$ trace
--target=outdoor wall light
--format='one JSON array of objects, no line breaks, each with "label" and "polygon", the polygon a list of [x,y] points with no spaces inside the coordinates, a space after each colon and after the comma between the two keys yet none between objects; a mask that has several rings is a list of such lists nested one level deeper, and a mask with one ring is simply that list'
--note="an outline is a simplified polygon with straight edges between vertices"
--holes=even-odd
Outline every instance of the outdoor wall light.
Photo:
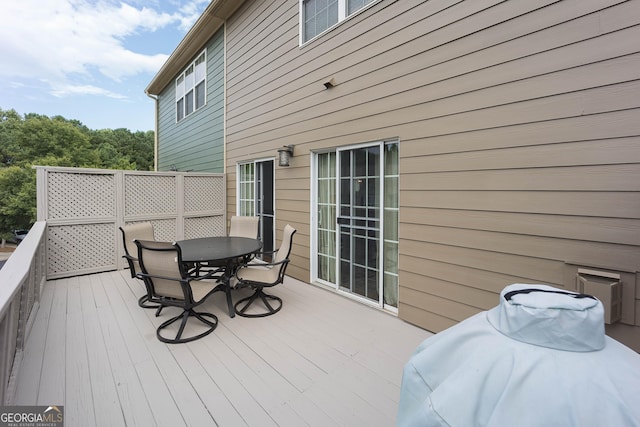
[{"label": "outdoor wall light", "polygon": [[288,167],[290,163],[290,159],[293,155],[294,146],[292,145],[287,145],[282,148],[278,149],[279,166],[284,166]]}]

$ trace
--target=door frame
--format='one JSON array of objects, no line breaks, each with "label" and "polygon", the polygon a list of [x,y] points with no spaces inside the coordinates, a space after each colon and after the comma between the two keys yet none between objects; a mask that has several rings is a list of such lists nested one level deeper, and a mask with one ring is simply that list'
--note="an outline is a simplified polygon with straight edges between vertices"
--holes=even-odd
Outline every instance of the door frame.
[{"label": "door frame", "polygon": [[240,166],[248,164],[253,164],[254,205],[254,215],[258,216],[261,218],[259,226],[262,230],[263,226],[262,216],[257,214],[257,197],[259,193],[258,182],[256,178],[257,170],[257,163],[272,162],[273,166],[272,181],[272,186],[273,226],[271,232],[271,240],[273,243],[273,248],[263,248],[263,251],[274,250],[276,249],[276,210],[275,183],[276,183],[275,172],[275,167],[276,161],[275,157],[268,157],[266,158],[261,158],[239,162],[236,163],[236,215],[239,215],[240,209],[240,187],[239,183],[240,177]]},{"label": "door frame", "polygon": [[[397,139],[392,138],[369,142],[353,144],[313,151],[311,153],[310,196],[310,282],[325,286],[341,294],[370,306],[382,309],[397,314],[398,308],[384,303],[384,232],[385,168],[385,144],[392,142],[400,143]],[[339,227],[337,220],[339,213],[340,196],[339,187],[339,152],[365,148],[374,146],[380,146],[380,184],[379,188],[380,206],[380,214],[378,264],[378,277],[379,297],[378,302],[352,292],[341,290],[338,279],[340,258],[338,245],[340,245]],[[336,283],[332,283],[322,279],[318,278],[318,251],[317,247],[318,205],[317,199],[318,183],[318,162],[317,154],[335,152],[336,206],[336,263],[335,267],[336,275]]]}]

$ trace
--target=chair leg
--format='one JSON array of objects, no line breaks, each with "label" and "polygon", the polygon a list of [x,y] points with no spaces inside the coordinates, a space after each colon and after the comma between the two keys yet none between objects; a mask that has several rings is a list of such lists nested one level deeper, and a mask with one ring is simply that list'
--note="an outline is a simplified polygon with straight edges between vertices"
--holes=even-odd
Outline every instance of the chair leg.
[{"label": "chair leg", "polygon": [[[192,308],[188,310],[184,310],[181,314],[170,319],[162,323],[158,328],[156,334],[158,339],[163,342],[172,344],[179,343],[185,343],[199,339],[209,334],[215,330],[217,326],[218,320],[214,314],[194,311]],[[207,328],[205,331],[197,335],[183,338],[182,335],[186,325],[190,317],[194,317],[204,324]],[[160,331],[179,320],[182,320],[175,338],[167,338],[161,335]]]},{"label": "chair leg", "polygon": [[[258,288],[251,296],[242,299],[236,302],[234,309],[239,316],[252,318],[265,317],[277,313],[282,307],[282,300],[278,297],[265,293],[262,288]],[[246,311],[259,297],[266,309],[266,312],[256,313],[257,314],[250,313],[246,313]],[[272,305],[273,301],[277,304]],[[241,309],[238,307],[242,305]]]},{"label": "chair leg", "polygon": [[148,309],[157,309],[161,308],[161,306],[157,304],[149,303],[149,297],[146,293],[138,299],[138,305],[143,308]]}]

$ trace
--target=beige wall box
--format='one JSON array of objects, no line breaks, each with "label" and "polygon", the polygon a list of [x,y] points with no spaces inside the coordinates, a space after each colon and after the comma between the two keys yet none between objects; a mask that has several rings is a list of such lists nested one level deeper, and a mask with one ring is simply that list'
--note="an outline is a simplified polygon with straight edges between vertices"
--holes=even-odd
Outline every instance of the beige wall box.
[{"label": "beige wall box", "polygon": [[613,273],[583,269],[578,269],[578,273],[576,278],[577,286],[579,292],[591,295],[597,298],[602,302],[605,312],[605,324],[611,324],[617,322],[621,319],[622,311],[622,287],[620,275]]}]

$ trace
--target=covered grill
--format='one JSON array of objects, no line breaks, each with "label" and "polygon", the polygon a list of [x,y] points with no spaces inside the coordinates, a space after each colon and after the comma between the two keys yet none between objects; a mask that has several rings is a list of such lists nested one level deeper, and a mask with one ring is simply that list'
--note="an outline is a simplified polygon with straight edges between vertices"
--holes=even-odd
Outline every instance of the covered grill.
[{"label": "covered grill", "polygon": [[403,377],[397,421],[399,426],[545,426],[640,426],[640,355],[605,334],[602,303],[591,296],[564,291],[550,286],[514,284],[506,287],[501,293],[499,306],[480,313],[424,341],[405,366]]}]

